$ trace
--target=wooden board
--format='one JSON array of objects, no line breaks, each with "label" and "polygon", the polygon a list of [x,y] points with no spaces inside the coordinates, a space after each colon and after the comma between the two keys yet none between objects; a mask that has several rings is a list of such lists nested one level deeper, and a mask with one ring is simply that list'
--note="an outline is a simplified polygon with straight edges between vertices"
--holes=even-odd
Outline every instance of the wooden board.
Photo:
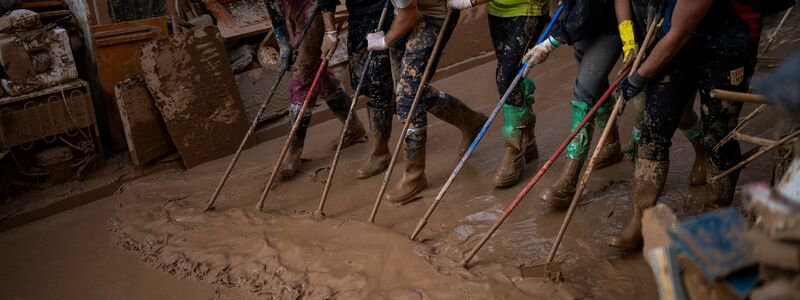
[{"label": "wooden board", "polygon": [[127,143],[115,95],[114,87],[117,83],[142,72],[141,66],[139,61],[140,49],[143,44],[168,35],[167,26],[167,19],[163,17],[91,27],[93,42],[97,63],[97,68],[101,87],[100,96],[106,109],[106,126],[110,134],[108,141],[114,151],[124,150]]},{"label": "wooden board", "polygon": [[141,166],[175,149],[169,134],[159,112],[142,76],[138,75],[118,83],[115,88],[115,93],[118,107],[132,161],[134,165]]},{"label": "wooden board", "polygon": [[170,38],[162,39],[148,43],[142,49],[141,62],[146,83],[154,98],[168,130],[187,168],[234,153],[239,145],[249,127],[248,121],[221,36],[216,27],[208,27],[178,34]]},{"label": "wooden board", "polygon": [[[270,70],[263,68],[258,68],[235,75],[237,83],[245,108],[247,114],[248,120],[252,121],[254,118],[278,76],[278,71]],[[288,73],[281,82],[275,92],[259,122],[267,121],[282,116],[286,114],[288,108],[289,90],[289,77]]]}]

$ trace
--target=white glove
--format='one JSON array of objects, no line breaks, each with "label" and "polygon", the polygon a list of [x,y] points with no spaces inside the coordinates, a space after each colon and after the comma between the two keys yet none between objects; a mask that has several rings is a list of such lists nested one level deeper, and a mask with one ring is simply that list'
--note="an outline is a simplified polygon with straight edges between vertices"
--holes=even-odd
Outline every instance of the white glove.
[{"label": "white glove", "polygon": [[385,35],[383,31],[378,31],[380,32],[371,33],[366,36],[368,44],[367,49],[371,51],[382,51],[387,49],[388,47],[385,42]]},{"label": "white glove", "polygon": [[558,46],[556,41],[551,37],[550,37],[527,52],[523,58],[523,60],[528,62],[529,67],[539,64],[543,63],[548,57],[551,52]]},{"label": "white glove", "polygon": [[321,51],[323,56],[327,56],[330,51],[335,51],[334,47],[337,43],[338,37],[338,32],[336,31],[328,31],[330,32],[325,32],[321,46]]},{"label": "white glove", "polygon": [[473,7],[472,2],[471,0],[448,0],[447,4],[449,8],[456,10],[461,10]]}]

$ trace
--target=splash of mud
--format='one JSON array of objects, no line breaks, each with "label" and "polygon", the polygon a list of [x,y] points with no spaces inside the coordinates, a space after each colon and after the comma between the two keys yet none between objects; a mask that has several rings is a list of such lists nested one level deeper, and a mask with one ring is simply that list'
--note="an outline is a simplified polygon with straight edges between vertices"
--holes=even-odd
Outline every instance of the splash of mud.
[{"label": "splash of mud", "polygon": [[180,195],[157,197],[155,193],[135,187],[125,193],[134,197],[126,197],[112,223],[112,233],[118,245],[140,255],[147,264],[164,272],[213,284],[246,289],[253,293],[279,299],[295,299],[299,298],[320,299],[338,298],[347,299],[421,299],[514,298],[551,297],[559,292],[555,285],[545,282],[538,284],[527,282],[519,286],[500,270],[500,266],[484,266],[481,272],[472,273],[460,268],[450,259],[436,254],[431,247],[411,241],[398,233],[378,226],[348,220],[332,219],[316,219],[309,216],[281,216],[233,209],[203,214],[201,201]]}]

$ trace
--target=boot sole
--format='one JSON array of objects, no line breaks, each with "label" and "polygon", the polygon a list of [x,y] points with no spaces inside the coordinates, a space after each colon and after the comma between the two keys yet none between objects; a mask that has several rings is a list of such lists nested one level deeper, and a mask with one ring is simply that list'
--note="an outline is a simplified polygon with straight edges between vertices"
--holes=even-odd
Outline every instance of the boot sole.
[{"label": "boot sole", "polygon": [[384,198],[388,202],[397,205],[404,205],[415,201],[422,198],[419,194],[427,188],[427,183],[413,190],[413,192],[408,195],[398,198],[391,198],[387,196]]},{"label": "boot sole", "polygon": [[571,203],[571,198],[574,197],[574,192],[570,198],[570,199],[563,198],[566,200],[555,199],[554,193],[551,188],[546,188],[540,195],[539,199],[544,202],[548,204],[552,207],[558,209],[564,209],[569,207]]},{"label": "boot sole", "polygon": [[367,179],[373,177],[382,173],[386,171],[388,167],[387,165],[379,170],[373,171],[374,172],[363,173],[359,172],[355,172],[355,177],[358,179]]},{"label": "boot sole", "polygon": [[624,159],[624,153],[620,151],[609,157],[604,159],[597,162],[595,166],[595,169],[603,169],[611,166],[620,162]]}]

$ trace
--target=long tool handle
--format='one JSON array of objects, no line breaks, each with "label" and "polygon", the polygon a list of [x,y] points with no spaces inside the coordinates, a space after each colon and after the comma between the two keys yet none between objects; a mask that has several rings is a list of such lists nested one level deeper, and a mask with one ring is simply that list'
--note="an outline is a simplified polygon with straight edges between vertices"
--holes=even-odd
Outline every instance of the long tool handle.
[{"label": "long tool handle", "polygon": [[[335,51],[330,51],[322,60],[312,83],[309,89],[296,119],[287,138],[279,157],[268,180],[257,205],[257,210],[262,211],[266,199],[274,182],[279,174],[279,170],[288,152],[290,146],[296,137],[296,134],[303,120],[303,116],[315,95],[315,91],[320,79],[326,72],[327,66],[330,59]],[[338,45],[339,39],[337,39],[332,49],[336,49]],[[343,24],[339,24],[337,30],[338,32]]]},{"label": "long tool handle", "polygon": [[[410,239],[414,240],[425,226],[439,204],[466,162],[470,157],[501,110],[503,105],[522,79],[527,75],[528,67],[528,63],[524,62],[516,76],[493,110],[491,114],[479,133],[473,141],[469,148],[460,161],[424,215],[420,220],[414,232],[410,235]],[[537,44],[543,42],[549,35],[551,29],[563,10],[563,6],[561,4],[548,25],[538,39]]]},{"label": "long tool handle", "polygon": [[800,130],[799,130],[766,147],[762,147],[759,151],[754,154],[749,156],[748,158],[729,169],[709,179],[712,182],[717,181],[722,178],[737,170],[742,168],[757,158],[779,146],[785,145],[787,143],[800,136]]},{"label": "long tool handle", "polygon": [[750,114],[737,124],[737,126],[724,138],[718,143],[714,146],[713,151],[719,151],[719,148],[726,144],[733,139],[736,134],[750,123],[751,121],[769,106],[765,104],[759,106],[754,110]]},{"label": "long tool handle", "polygon": [[587,114],[584,118],[576,127],[568,137],[551,156],[505,210],[503,214],[493,225],[487,232],[481,240],[471,251],[461,263],[461,267],[466,267],[470,261],[503,223],[514,209],[520,204],[522,200],[538,182],[550,168],[565,150],[570,143],[593,117],[596,112],[606,101],[624,78],[621,75],[598,101],[595,105]]},{"label": "long tool handle", "polygon": [[[246,134],[220,181],[207,205],[206,212],[212,210],[220,193],[242,153],[244,148],[259,122],[260,117],[262,116],[274,94],[282,79],[288,70],[283,67],[278,76],[275,80],[270,90],[259,109]],[[306,24],[300,37],[293,46],[292,51],[299,48],[306,35],[319,12],[316,8],[307,24]]]},{"label": "long tool handle", "polygon": [[[358,99],[360,95],[363,84],[367,80],[366,77],[372,61],[374,51],[369,51],[367,55],[358,85],[356,87],[348,113],[342,129],[336,151],[332,161],[330,169],[317,210],[313,214],[319,216],[324,216],[324,208],[332,183],[335,172],[337,168],[347,131],[354,115]],[[390,6],[390,0],[387,0],[379,19],[378,25],[375,32],[382,31]]]},{"label": "long tool handle", "polygon": [[[588,164],[582,176],[576,189],[564,220],[559,231],[553,246],[549,254],[546,264],[551,263],[554,259],[561,242],[565,234],[567,228],[570,223],[576,209],[577,205],[588,182],[590,176],[595,167],[595,163],[611,132],[618,118],[619,113],[625,101],[620,94],[617,100],[602,135],[599,140]],[[649,26],[647,34],[641,48],[643,50],[638,53],[629,74],[631,75],[635,73],[643,59],[645,53],[653,39],[657,23],[659,18],[655,18]]]},{"label": "long tool handle", "polygon": [[428,84],[435,60],[441,55],[441,50],[443,42],[448,26],[453,14],[453,10],[449,8],[431,54],[428,61],[419,86],[405,122],[396,146],[394,150],[393,155],[385,175],[373,208],[368,221],[374,223],[375,218],[387,188],[390,178],[406,136],[419,101],[421,99],[422,93]]}]

